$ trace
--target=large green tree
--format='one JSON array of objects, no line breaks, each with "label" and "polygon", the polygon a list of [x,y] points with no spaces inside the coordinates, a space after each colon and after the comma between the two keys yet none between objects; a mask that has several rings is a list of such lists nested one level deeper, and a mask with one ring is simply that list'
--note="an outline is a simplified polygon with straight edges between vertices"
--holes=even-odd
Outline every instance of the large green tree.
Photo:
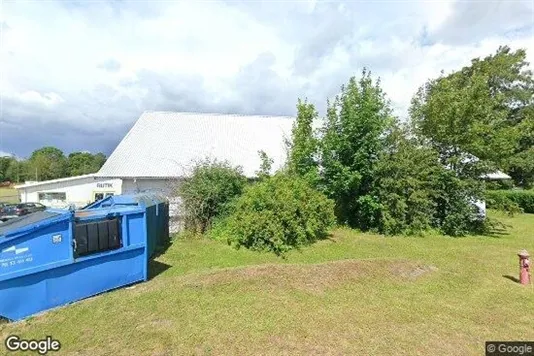
[{"label": "large green tree", "polygon": [[69,176],[74,176],[93,173],[97,172],[102,166],[105,162],[106,158],[104,154],[100,153],[94,155],[88,152],[74,152],[68,155],[68,172]]},{"label": "large green tree", "polygon": [[103,153],[98,153],[93,156],[93,171],[96,172],[103,166],[107,159],[106,155]]},{"label": "large green tree", "polygon": [[7,180],[18,183],[23,182],[28,179],[28,162],[25,160],[18,160],[14,159],[7,168],[6,175]]},{"label": "large green tree", "polygon": [[445,234],[457,236],[475,232],[482,232],[488,226],[483,220],[476,218],[477,210],[473,202],[480,199],[483,194],[481,180],[464,177],[459,177],[454,170],[449,169],[440,162],[439,152],[429,146],[423,145],[410,135],[408,128],[397,123],[387,136],[385,149],[380,154],[380,158],[374,176],[374,194],[380,203],[380,216],[377,227],[381,233],[390,234],[398,234],[402,233],[415,234],[421,233],[428,229],[436,229]]},{"label": "large green tree", "polygon": [[297,118],[292,130],[292,141],[289,146],[288,161],[289,172],[300,177],[317,177],[315,187],[324,192],[335,201],[335,212],[339,223],[364,230],[373,230],[386,234],[414,234],[433,229],[449,235],[463,235],[474,232],[480,232],[488,226],[485,221],[476,217],[477,212],[473,202],[482,196],[480,180],[462,176],[442,163],[438,147],[411,134],[408,125],[401,124],[392,114],[389,102],[380,86],[380,81],[374,81],[368,71],[364,70],[360,79],[351,78],[332,103],[327,103],[327,114],[320,131],[314,133],[312,127],[317,114],[313,105],[299,100]]},{"label": "large green tree", "polygon": [[57,148],[48,146],[34,151],[28,161],[29,176],[36,180],[40,181],[59,178],[67,176],[68,172],[68,167],[67,160],[62,151]]},{"label": "large green tree", "polygon": [[323,136],[321,141],[320,156],[322,185],[326,194],[336,201],[336,215],[340,223],[366,230],[376,226],[380,211],[380,204],[373,192],[374,176],[380,152],[384,149],[386,133],[392,126],[393,119],[390,105],[381,88],[379,80],[375,81],[371,78],[371,73],[364,68],[360,80],[352,76],[347,85],[342,86],[340,94],[333,103],[328,103],[326,122],[322,132]]},{"label": "large green tree", "polygon": [[12,181],[12,177],[8,176],[8,172],[10,165],[16,160],[12,157],[8,156],[4,156],[0,157],[0,182],[8,181]]},{"label": "large green tree", "polygon": [[54,147],[44,147],[33,152],[29,159],[25,160],[18,160],[12,157],[0,157],[0,182],[4,181],[21,182],[28,180],[44,180],[60,178],[68,176],[74,176],[98,172],[97,171],[102,167],[106,160],[106,156],[102,153],[92,154],[88,152],[74,152],[65,157],[62,151]]},{"label": "large green tree", "polygon": [[[439,78],[428,81],[418,91],[411,102],[410,115],[415,133],[439,152],[442,162],[464,177],[474,177],[496,168],[503,168],[513,177],[517,184],[527,186],[534,182],[534,148],[534,82],[532,73],[528,68],[525,51],[521,49],[514,52],[508,47],[500,47],[496,53],[483,59],[473,59],[470,65],[448,75],[442,74]],[[473,155],[479,159],[473,161]]]}]

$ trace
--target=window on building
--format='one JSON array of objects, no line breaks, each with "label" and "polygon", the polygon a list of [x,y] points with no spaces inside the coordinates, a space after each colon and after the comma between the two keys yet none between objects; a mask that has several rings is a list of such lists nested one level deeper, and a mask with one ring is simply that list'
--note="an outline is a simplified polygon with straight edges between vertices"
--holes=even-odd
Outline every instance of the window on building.
[{"label": "window on building", "polygon": [[103,199],[114,195],[114,193],[112,192],[94,192],[93,195],[93,201],[95,201],[95,202]]},{"label": "window on building", "polygon": [[39,201],[66,201],[66,193],[64,192],[39,192],[38,195]]}]

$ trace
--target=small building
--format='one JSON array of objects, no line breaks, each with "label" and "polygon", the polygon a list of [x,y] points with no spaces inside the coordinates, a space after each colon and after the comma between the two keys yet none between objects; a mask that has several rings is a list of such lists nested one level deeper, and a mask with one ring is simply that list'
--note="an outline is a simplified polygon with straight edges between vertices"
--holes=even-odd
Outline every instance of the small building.
[{"label": "small building", "polygon": [[122,181],[119,179],[113,179],[99,178],[92,174],[78,176],[51,180],[38,182],[27,182],[21,185],[15,186],[19,194],[20,202],[24,203],[29,202],[38,202],[49,207],[56,208],[63,208],[72,205],[78,208],[83,207],[90,203],[104,198],[108,196],[121,194],[122,190]]}]

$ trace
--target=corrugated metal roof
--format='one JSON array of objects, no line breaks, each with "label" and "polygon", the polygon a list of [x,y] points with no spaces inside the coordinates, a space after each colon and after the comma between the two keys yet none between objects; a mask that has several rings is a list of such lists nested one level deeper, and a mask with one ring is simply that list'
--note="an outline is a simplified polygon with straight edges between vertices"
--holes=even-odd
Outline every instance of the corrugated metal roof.
[{"label": "corrugated metal roof", "polygon": [[161,112],[144,112],[110,156],[97,175],[103,177],[181,177],[187,174],[195,161],[207,158],[226,160],[232,164],[241,166],[246,176],[253,177],[260,166],[258,150],[263,150],[274,160],[273,169],[278,169],[285,163],[286,155],[284,140],[290,138],[292,124],[295,118],[282,116],[255,116],[197,113]]}]

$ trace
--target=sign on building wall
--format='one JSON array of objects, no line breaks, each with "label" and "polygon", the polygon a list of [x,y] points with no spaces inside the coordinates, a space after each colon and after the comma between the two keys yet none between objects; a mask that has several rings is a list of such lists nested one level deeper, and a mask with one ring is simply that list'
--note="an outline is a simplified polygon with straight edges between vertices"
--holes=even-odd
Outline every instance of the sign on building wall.
[{"label": "sign on building wall", "polygon": [[113,183],[97,183],[97,188],[113,188]]}]

